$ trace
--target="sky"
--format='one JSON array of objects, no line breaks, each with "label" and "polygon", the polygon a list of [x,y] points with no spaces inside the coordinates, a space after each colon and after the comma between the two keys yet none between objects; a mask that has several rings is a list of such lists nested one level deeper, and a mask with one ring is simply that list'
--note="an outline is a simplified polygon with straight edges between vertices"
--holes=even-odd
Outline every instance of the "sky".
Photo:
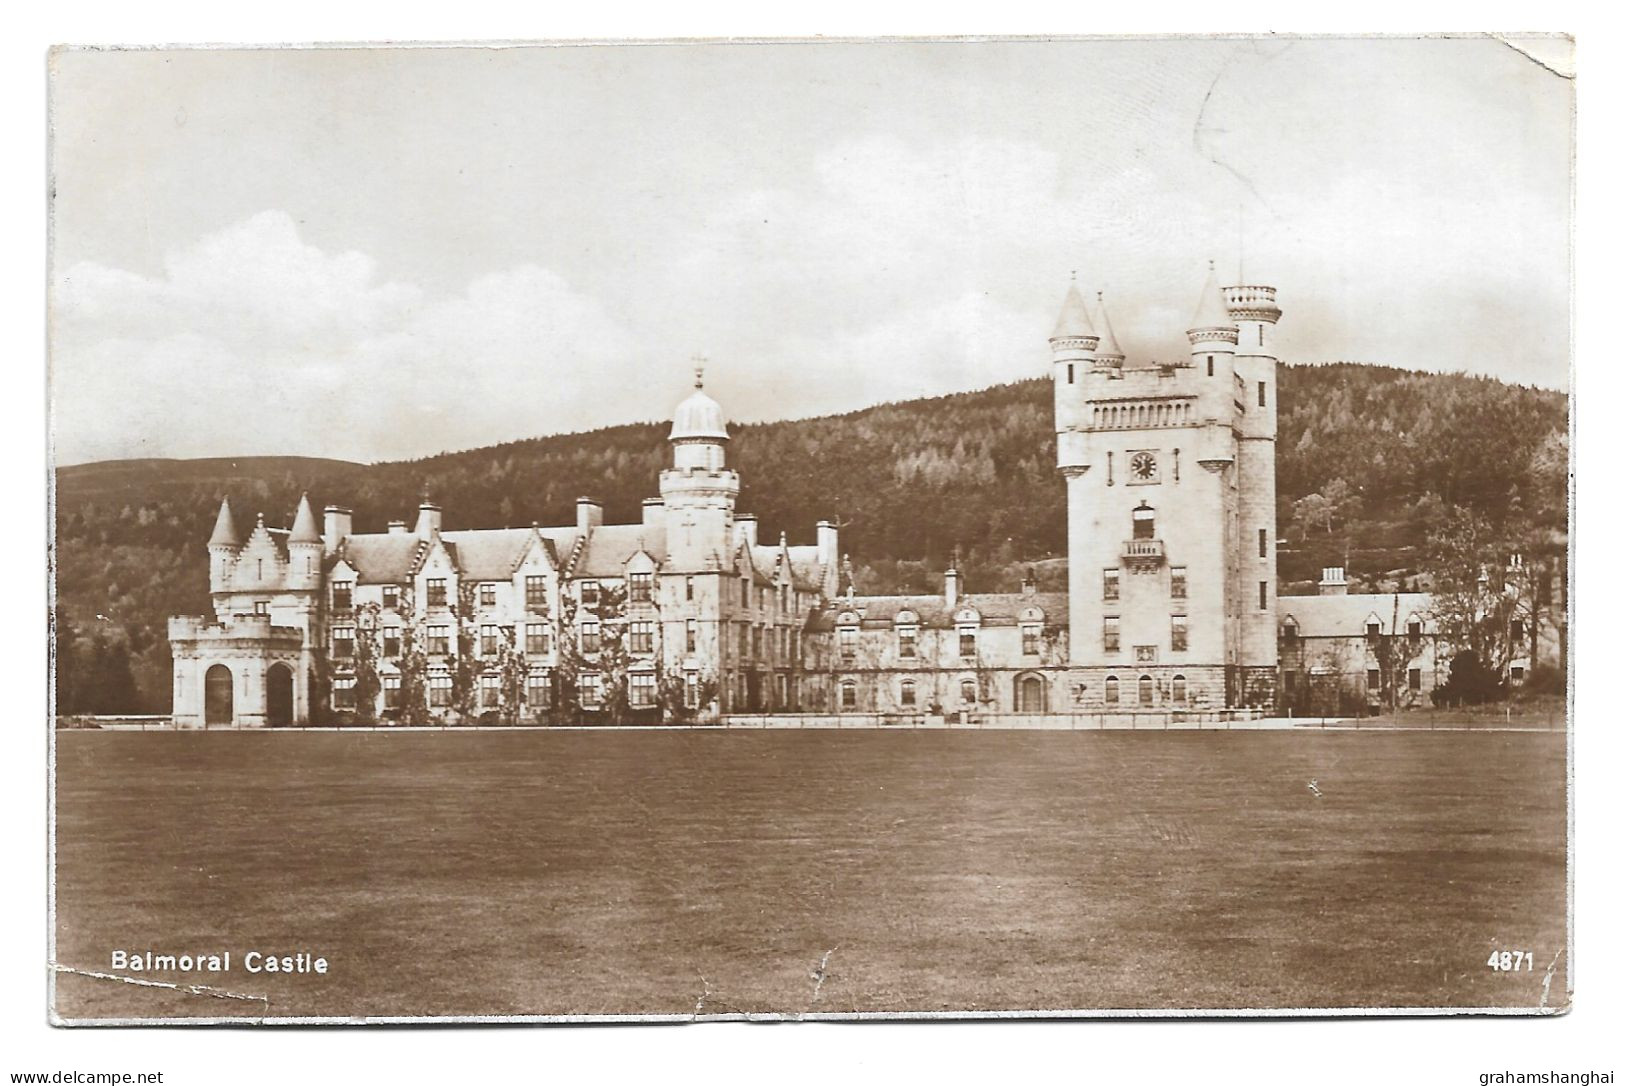
[{"label": "sky", "polygon": [[1363,361],[1566,389],[1569,377],[1572,62],[1565,40],[1272,38],[287,50],[66,51],[52,57],[51,417],[57,461],[272,454],[392,460],[669,415],[704,354],[707,386],[735,422],[797,417],[1047,375],[1047,338],[1071,276],[1089,295],[1101,290],[1130,362],[1179,357],[1210,259],[1225,280],[1276,285],[1283,315],[1275,345],[1286,362]]}]

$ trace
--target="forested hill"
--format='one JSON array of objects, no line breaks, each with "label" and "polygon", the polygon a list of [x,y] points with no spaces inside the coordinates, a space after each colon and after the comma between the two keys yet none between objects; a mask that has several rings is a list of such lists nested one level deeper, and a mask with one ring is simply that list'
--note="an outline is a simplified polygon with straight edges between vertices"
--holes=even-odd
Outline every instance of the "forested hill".
[{"label": "forested hill", "polygon": [[[260,511],[271,525],[287,525],[302,490],[318,509],[331,502],[354,507],[357,531],[380,531],[390,518],[411,518],[425,490],[443,504],[447,529],[572,522],[576,497],[588,493],[606,503],[606,520],[636,520],[667,458],[666,423],[643,423],[529,440],[410,461],[368,465],[298,457],[118,461],[61,468],[57,473],[58,615],[112,655],[129,652],[141,708],[167,709],[166,615],[207,611],[206,543],[221,496],[230,496],[245,531]],[[737,426],[728,456],[743,478],[740,509],[759,514],[761,538],[810,542],[816,519],[837,519],[862,592],[933,586],[947,556],[958,546],[968,586],[985,591],[1012,588],[1027,564],[1058,585],[1065,539],[1064,486],[1054,466],[1050,385],[1039,379],[967,393],[888,404],[837,416]],[[1281,367],[1278,481],[1283,589],[1311,581],[1321,565],[1346,563],[1357,580],[1409,574],[1430,522],[1450,504],[1469,505],[1498,520],[1514,510],[1559,529],[1566,511],[1567,399],[1562,393],[1507,385],[1488,379],[1340,363]]]}]

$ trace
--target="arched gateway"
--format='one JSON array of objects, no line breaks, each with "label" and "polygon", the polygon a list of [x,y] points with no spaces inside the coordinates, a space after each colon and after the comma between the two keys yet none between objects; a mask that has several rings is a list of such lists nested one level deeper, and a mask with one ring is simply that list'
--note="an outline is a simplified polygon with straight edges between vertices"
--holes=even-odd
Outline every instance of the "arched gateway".
[{"label": "arched gateway", "polygon": [[285,663],[274,663],[268,668],[266,677],[267,725],[274,727],[287,726],[293,722],[294,680],[292,669]]},{"label": "arched gateway", "polygon": [[205,678],[205,725],[229,725],[234,723],[234,693],[232,670],[222,664],[215,664],[207,670]]}]

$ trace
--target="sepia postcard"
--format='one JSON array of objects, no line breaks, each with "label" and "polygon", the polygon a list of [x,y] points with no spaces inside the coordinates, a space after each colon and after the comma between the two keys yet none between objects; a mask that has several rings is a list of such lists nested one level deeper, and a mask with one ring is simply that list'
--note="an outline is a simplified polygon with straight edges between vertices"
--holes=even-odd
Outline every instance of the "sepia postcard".
[{"label": "sepia postcard", "polygon": [[141,48],[63,46],[50,53],[51,1022],[62,1025],[1250,1015],[1559,1014],[1571,1008],[1570,419],[1574,65],[1569,37],[1450,36],[905,39]]}]

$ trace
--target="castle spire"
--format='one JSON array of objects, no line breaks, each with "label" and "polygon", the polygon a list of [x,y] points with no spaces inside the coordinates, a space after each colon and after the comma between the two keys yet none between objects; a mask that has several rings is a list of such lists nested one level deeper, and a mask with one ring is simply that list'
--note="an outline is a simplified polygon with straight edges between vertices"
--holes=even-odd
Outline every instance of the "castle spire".
[{"label": "castle spire", "polygon": [[217,546],[236,547],[241,545],[241,540],[238,534],[228,499],[223,498],[214,528],[208,546]]},{"label": "castle spire", "polygon": [[317,527],[313,512],[308,500],[308,494],[302,494],[288,541],[291,544],[311,543],[322,544],[322,537]]},{"label": "castle spire", "polygon": [[1214,262],[1210,260],[1208,275],[1200,296],[1198,304],[1188,331],[1233,329],[1237,326],[1231,316],[1214,267]]},{"label": "castle spire", "polygon": [[1089,315],[1087,306],[1074,280],[1069,285],[1051,339],[1057,339],[1069,337],[1091,337],[1096,334]]},{"label": "castle spire", "polygon": [[1097,305],[1102,333],[1100,343],[1096,353],[1097,360],[1110,363],[1114,362],[1120,364],[1125,357],[1116,336],[1104,302],[1103,291],[1097,291]]}]

